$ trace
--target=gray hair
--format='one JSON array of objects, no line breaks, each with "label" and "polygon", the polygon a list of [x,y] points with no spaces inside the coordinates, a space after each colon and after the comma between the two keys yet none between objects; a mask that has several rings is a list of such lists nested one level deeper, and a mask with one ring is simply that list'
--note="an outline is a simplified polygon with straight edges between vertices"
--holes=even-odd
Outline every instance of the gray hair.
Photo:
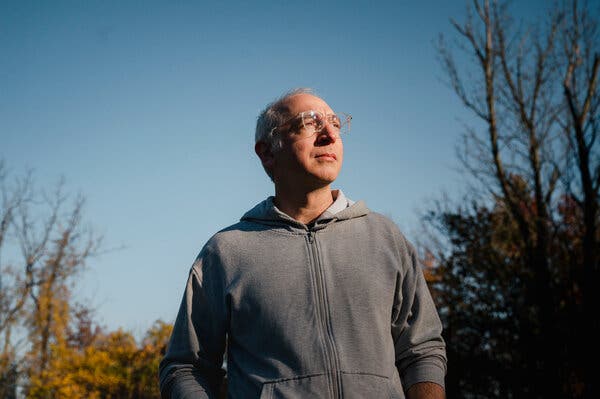
[{"label": "gray hair", "polygon": [[280,147],[281,141],[278,139],[274,139],[273,130],[277,127],[286,122],[291,116],[289,113],[289,109],[286,104],[287,100],[296,95],[303,94],[308,94],[315,95],[315,91],[310,88],[296,88],[287,92],[274,101],[268,104],[264,110],[259,115],[257,119],[255,135],[255,142],[264,142],[271,145],[272,150],[276,150]]}]

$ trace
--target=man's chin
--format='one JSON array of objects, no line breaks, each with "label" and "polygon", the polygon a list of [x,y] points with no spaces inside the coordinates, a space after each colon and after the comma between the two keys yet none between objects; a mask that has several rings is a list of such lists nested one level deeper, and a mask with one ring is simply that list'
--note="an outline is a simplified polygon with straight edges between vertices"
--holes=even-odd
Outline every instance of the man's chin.
[{"label": "man's chin", "polygon": [[323,186],[329,185],[331,184],[337,179],[338,175],[337,173],[333,174],[324,174],[316,175],[314,176],[315,180]]},{"label": "man's chin", "polygon": [[312,173],[309,174],[313,175],[316,179],[322,180],[321,181],[330,183],[336,180],[340,172],[340,168],[336,165],[330,164],[332,165],[322,165],[318,168]]}]

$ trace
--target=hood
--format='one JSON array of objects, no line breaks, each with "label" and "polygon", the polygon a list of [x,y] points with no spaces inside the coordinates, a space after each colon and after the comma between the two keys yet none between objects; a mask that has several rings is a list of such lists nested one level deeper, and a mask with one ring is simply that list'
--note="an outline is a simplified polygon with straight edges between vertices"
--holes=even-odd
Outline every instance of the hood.
[{"label": "hood", "polygon": [[[278,209],[274,204],[274,197],[270,196],[258,204],[242,216],[241,221],[249,221],[262,224],[271,225],[289,225],[308,230],[308,226],[292,218]],[[339,221],[361,217],[367,215],[370,211],[363,201],[358,201],[339,212],[327,217],[321,217],[316,220],[315,227],[323,227],[332,222]]]}]

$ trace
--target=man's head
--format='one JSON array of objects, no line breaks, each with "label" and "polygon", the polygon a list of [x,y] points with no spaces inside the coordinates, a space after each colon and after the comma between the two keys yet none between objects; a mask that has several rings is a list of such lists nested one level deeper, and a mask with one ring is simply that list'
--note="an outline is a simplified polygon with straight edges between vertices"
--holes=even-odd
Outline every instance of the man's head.
[{"label": "man's head", "polygon": [[274,135],[274,129],[283,124],[290,116],[289,108],[287,105],[287,101],[293,96],[301,94],[306,94],[315,95],[314,91],[309,88],[297,88],[286,93],[274,101],[268,104],[262,112],[258,115],[255,134],[255,143],[264,142],[276,147],[280,145],[280,136]]},{"label": "man's head", "polygon": [[309,89],[296,89],[286,94],[266,107],[258,117],[255,137],[256,141],[255,148],[257,154],[260,158],[264,168],[275,184],[296,184],[308,189],[330,184],[337,176],[341,168],[343,157],[343,147],[339,130],[349,123],[349,117],[338,118],[326,102],[317,96]]}]

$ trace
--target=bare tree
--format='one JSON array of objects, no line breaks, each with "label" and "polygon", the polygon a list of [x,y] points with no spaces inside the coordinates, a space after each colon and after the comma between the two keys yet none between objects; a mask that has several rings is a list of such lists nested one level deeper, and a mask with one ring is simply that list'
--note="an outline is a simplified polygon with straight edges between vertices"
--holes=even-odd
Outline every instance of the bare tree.
[{"label": "bare tree", "polygon": [[[82,223],[83,197],[72,199],[64,193],[63,182],[58,183],[51,195],[35,189],[31,173],[27,174],[24,178],[9,180],[6,168],[0,162],[0,193],[2,200],[0,211],[0,337],[2,341],[2,355],[7,370],[17,374],[42,374],[47,365],[51,345],[64,342],[72,304],[71,286],[90,257],[97,253],[101,240]],[[5,397],[9,394],[0,392],[0,397]]]},{"label": "bare tree", "polygon": [[[579,9],[577,1],[573,1],[570,9],[567,13],[567,20],[562,39],[564,50],[562,55],[564,62],[564,76],[563,85],[567,116],[564,124],[569,154],[567,161],[567,189],[582,211],[584,221],[582,266],[577,268],[575,282],[583,292],[583,300],[584,314],[590,316],[582,319],[578,326],[580,330],[587,332],[589,339],[600,335],[600,322],[597,317],[593,317],[595,304],[600,301],[600,294],[596,286],[600,280],[598,256],[598,236],[600,231],[598,210],[600,183],[600,171],[599,146],[597,139],[598,131],[598,108],[600,104],[600,98],[598,86],[600,59],[598,21],[591,18],[585,9]],[[599,393],[588,384],[586,391],[587,397],[596,397]],[[580,347],[579,352],[582,360],[589,356],[589,348]],[[590,370],[586,368],[586,380],[591,381],[594,377]],[[593,355],[599,355],[598,349]]]},{"label": "bare tree", "polygon": [[[450,85],[465,106],[479,118],[482,124],[468,129],[459,153],[463,165],[477,180],[493,206],[503,207],[516,227],[523,258],[522,303],[519,311],[521,352],[529,354],[524,359],[525,373],[515,373],[523,390],[515,396],[553,397],[572,388],[569,379],[583,383],[591,393],[593,379],[580,375],[584,367],[564,332],[562,308],[565,298],[561,271],[567,266],[556,264],[554,243],[560,231],[558,206],[568,194],[581,206],[585,228],[583,247],[582,277],[572,282],[583,287],[587,310],[572,318],[576,326],[586,327],[597,336],[599,323],[588,306],[597,303],[597,294],[585,287],[598,283],[598,191],[600,176],[597,142],[598,91],[597,86],[599,41],[595,29],[595,22],[587,10],[578,10],[576,1],[572,1],[571,8],[558,7],[548,15],[546,23],[540,26],[530,23],[520,30],[512,19],[506,2],[473,0],[464,22],[451,21],[458,34],[458,43],[472,62],[458,62],[454,51],[441,39],[438,51]],[[565,136],[569,145],[563,146]]]}]

